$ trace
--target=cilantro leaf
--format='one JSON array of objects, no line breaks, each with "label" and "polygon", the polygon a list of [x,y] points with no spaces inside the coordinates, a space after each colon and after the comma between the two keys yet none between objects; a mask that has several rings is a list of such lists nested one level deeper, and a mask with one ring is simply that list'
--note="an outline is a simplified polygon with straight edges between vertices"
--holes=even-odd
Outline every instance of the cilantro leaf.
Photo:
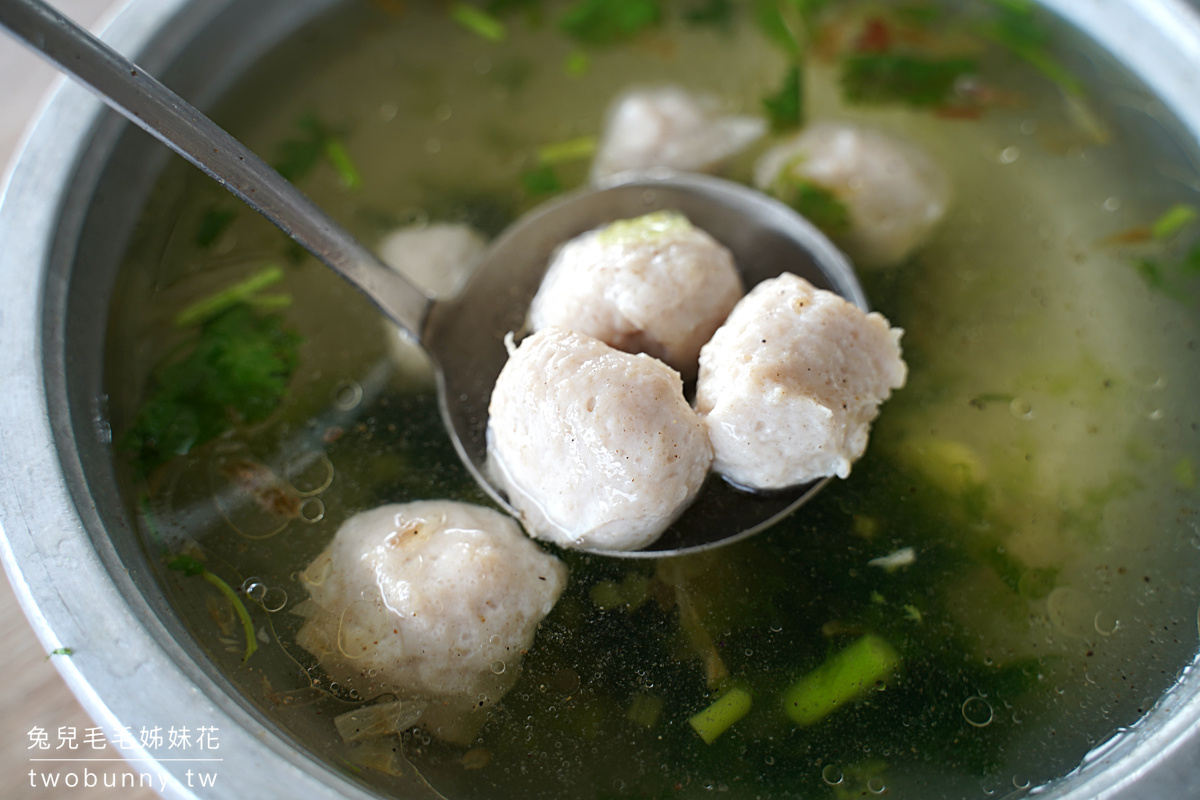
[{"label": "cilantro leaf", "polygon": [[777,131],[798,127],[802,124],[804,116],[804,92],[802,72],[800,66],[792,66],[787,71],[783,84],[778,91],[762,98],[762,103],[772,128]]},{"label": "cilantro leaf", "polygon": [[1194,301],[1195,278],[1200,277],[1200,244],[1195,244],[1177,261],[1165,261],[1161,259],[1147,256],[1134,259],[1131,263],[1132,268],[1143,280],[1150,289],[1182,303],[1189,304]]},{"label": "cilantro leaf", "polygon": [[632,38],[646,29],[658,25],[662,18],[662,8],[659,0],[578,0],[566,12],[559,22],[560,28],[577,41],[585,45],[600,46],[615,44]]},{"label": "cilantro leaf", "polygon": [[830,190],[818,184],[806,180],[787,177],[777,180],[771,192],[828,235],[838,235],[848,232],[850,225],[849,208]]},{"label": "cilantro leaf", "polygon": [[844,98],[850,103],[871,104],[901,103],[917,107],[935,107],[947,104],[953,97],[955,83],[960,77],[977,72],[978,66],[974,59],[960,57],[938,58],[925,58],[911,55],[887,52],[883,53],[858,53],[849,55],[843,59],[841,81]]},{"label": "cilantro leaf", "polygon": [[134,452],[135,471],[141,477],[176,455],[184,454],[240,423],[260,422],[280,404],[298,362],[299,336],[285,329],[278,314],[259,315],[247,303],[238,303],[205,320],[197,340],[186,355],[158,370],[153,388],[119,445]]},{"label": "cilantro leaf", "polygon": [[755,0],[755,16],[759,27],[768,39],[781,47],[794,57],[803,53],[817,15],[831,0]]},{"label": "cilantro leaf", "polygon": [[1049,53],[1051,38],[1049,29],[1042,21],[1034,4],[1025,0],[993,0],[997,13],[995,20],[979,28],[980,34],[1007,49],[1019,58],[1025,61],[1070,94],[1079,95],[1083,93],[1083,85]]},{"label": "cilantro leaf", "polygon": [[535,16],[540,16],[542,4],[542,0],[489,0],[483,5],[486,12],[495,16],[500,16],[512,13],[521,12]]},{"label": "cilantro leaf", "polygon": [[202,575],[206,571],[206,567],[199,560],[185,554],[180,554],[172,558],[166,565],[170,569],[182,572],[188,576]]},{"label": "cilantro leaf", "polygon": [[198,226],[195,239],[196,245],[201,248],[207,248],[215,243],[237,216],[237,210],[230,208],[212,208],[203,215]]},{"label": "cilantro leaf", "polygon": [[551,165],[543,163],[525,172],[521,176],[522,185],[526,192],[532,195],[546,195],[555,194],[563,190],[563,185]]},{"label": "cilantro leaf", "polygon": [[344,185],[352,189],[361,183],[360,175],[349,156],[336,131],[327,125],[314,113],[307,113],[297,121],[298,135],[294,138],[282,141],[277,149],[277,157],[272,165],[284,178],[293,183],[307,177],[322,159],[328,161],[336,170]]},{"label": "cilantro leaf", "polygon": [[683,11],[683,19],[691,24],[702,25],[713,25],[719,27],[728,27],[732,21],[734,13],[733,0],[699,0],[686,7]]}]

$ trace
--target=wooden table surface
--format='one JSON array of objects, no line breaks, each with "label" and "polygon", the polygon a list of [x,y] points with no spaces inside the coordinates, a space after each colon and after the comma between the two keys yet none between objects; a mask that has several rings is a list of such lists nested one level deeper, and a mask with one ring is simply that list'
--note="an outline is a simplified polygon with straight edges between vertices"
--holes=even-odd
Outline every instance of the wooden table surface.
[{"label": "wooden table surface", "polygon": [[[71,789],[64,785],[70,772],[81,773],[78,766],[61,765],[48,767],[30,761],[38,752],[29,733],[36,728],[46,731],[51,749],[70,742],[70,730],[74,727],[78,743],[82,743],[87,730],[96,726],[66,686],[22,612],[6,576],[0,573],[0,674],[6,677],[0,685],[0,719],[4,723],[0,737],[0,798],[41,798],[45,800],[150,800],[158,795],[145,789],[105,789],[100,780],[95,787],[77,786]],[[57,75],[52,69],[0,31],[0,157],[0,165],[7,165],[18,145],[26,127]],[[86,26],[93,27],[110,7],[117,4],[112,0],[50,0],[52,5]],[[89,758],[117,757],[119,752],[112,750],[88,752]],[[59,788],[42,787],[43,779],[60,781]],[[32,778],[36,786],[31,786],[30,770],[36,767]],[[106,770],[112,774],[115,768],[110,764]]]}]

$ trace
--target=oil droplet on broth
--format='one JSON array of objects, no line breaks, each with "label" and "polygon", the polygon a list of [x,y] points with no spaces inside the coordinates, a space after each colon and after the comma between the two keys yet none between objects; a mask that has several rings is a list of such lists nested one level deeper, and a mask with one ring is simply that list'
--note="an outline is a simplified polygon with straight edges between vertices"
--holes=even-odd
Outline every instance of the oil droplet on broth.
[{"label": "oil droplet on broth", "polygon": [[1088,637],[1096,630],[1095,623],[1096,612],[1089,597],[1079,590],[1066,586],[1056,588],[1048,595],[1046,603],[1047,614],[1054,628],[1068,637],[1079,639]]},{"label": "oil droplet on broth", "polygon": [[319,494],[329,488],[333,481],[335,474],[334,466],[326,454],[322,452],[306,452],[290,460],[284,469],[284,476],[295,493],[303,498]]},{"label": "oil droplet on broth", "polygon": [[822,771],[821,776],[823,781],[830,786],[834,786],[842,783],[844,779],[844,774],[840,767],[836,765],[831,764],[825,766]]},{"label": "oil droplet on broth", "polygon": [[971,727],[982,728],[990,725],[994,717],[993,709],[989,702],[980,696],[972,696],[963,702],[961,709],[962,715]]},{"label": "oil droplet on broth", "polygon": [[353,410],[362,402],[364,394],[362,387],[356,380],[343,380],[336,385],[333,391],[333,403],[338,410],[345,411]]},{"label": "oil droplet on broth", "polygon": [[287,605],[288,597],[286,590],[280,587],[271,587],[266,590],[260,601],[265,610],[272,613],[280,611]]},{"label": "oil droplet on broth", "polygon": [[298,517],[301,521],[310,524],[315,524],[323,520],[325,515],[325,506],[323,501],[317,497],[309,497],[301,505]]},{"label": "oil droplet on broth", "polygon": [[1120,628],[1120,622],[1112,613],[1104,610],[1096,611],[1093,621],[1093,626],[1097,633],[1103,636],[1110,636]]},{"label": "oil droplet on broth", "polygon": [[266,592],[268,587],[256,577],[250,577],[243,582],[241,589],[247,596],[256,601],[261,602]]},{"label": "oil droplet on broth", "polygon": [[1028,421],[1033,419],[1035,415],[1032,405],[1027,399],[1020,397],[1016,397],[1009,403],[1009,410],[1013,417],[1022,421]]}]

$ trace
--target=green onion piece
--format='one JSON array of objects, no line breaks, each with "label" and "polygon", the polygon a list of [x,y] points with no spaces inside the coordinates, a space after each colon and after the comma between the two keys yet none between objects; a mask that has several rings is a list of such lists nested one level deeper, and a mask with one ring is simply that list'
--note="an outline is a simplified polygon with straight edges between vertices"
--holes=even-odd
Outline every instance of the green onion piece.
[{"label": "green onion piece", "polygon": [[250,277],[186,307],[175,316],[175,327],[185,328],[202,322],[240,302],[246,301],[249,297],[262,289],[279,282],[283,277],[283,270],[276,265],[269,265]]},{"label": "green onion piece", "polygon": [[1188,204],[1181,203],[1173,206],[1156,220],[1151,227],[1151,233],[1154,239],[1163,240],[1167,239],[1194,223],[1200,216],[1196,208]]},{"label": "green onion piece", "polygon": [[597,150],[598,142],[596,136],[583,136],[543,146],[538,150],[537,155],[540,162],[544,164],[554,164],[591,158]]},{"label": "green onion piece", "polygon": [[228,583],[209,570],[195,558],[182,554],[175,557],[166,564],[169,569],[180,571],[189,576],[200,576],[220,591],[231,603],[242,624],[246,642],[246,646],[242,661],[243,665],[257,649],[257,641],[252,620],[247,609],[241,599]]},{"label": "green onion piece", "polygon": [[749,713],[753,701],[749,692],[739,687],[734,687],[725,693],[709,706],[689,718],[689,724],[706,744],[711,744],[730,727]]},{"label": "green onion piece", "polygon": [[574,50],[569,53],[564,61],[564,73],[570,77],[577,78],[587,74],[591,66],[591,60],[587,53],[581,50]]},{"label": "green onion piece", "polygon": [[888,643],[876,635],[867,634],[792,685],[783,695],[784,712],[800,726],[811,726],[842,706],[858,698],[878,683],[890,677],[901,664],[901,658]]},{"label": "green onion piece", "polygon": [[1178,460],[1172,468],[1172,474],[1178,484],[1186,489],[1191,489],[1195,487],[1197,482],[1196,467],[1194,462],[1189,458],[1185,456]]},{"label": "green onion piece", "polygon": [[271,312],[288,307],[292,304],[293,300],[292,296],[288,294],[277,294],[257,295],[246,299],[246,303],[261,312]]},{"label": "green onion piece", "polygon": [[343,144],[338,139],[330,138],[324,142],[323,150],[326,157],[337,172],[342,183],[347,188],[356,188],[361,185],[361,177]]},{"label": "green onion piece", "polygon": [[479,8],[466,3],[459,3],[453,6],[450,13],[454,20],[468,30],[491,42],[502,42],[507,36],[507,29],[505,24],[500,20]]},{"label": "green onion piece", "polygon": [[46,660],[53,656],[59,655],[64,656],[70,656],[74,654],[73,649],[68,647],[60,647],[53,650],[46,656]]}]

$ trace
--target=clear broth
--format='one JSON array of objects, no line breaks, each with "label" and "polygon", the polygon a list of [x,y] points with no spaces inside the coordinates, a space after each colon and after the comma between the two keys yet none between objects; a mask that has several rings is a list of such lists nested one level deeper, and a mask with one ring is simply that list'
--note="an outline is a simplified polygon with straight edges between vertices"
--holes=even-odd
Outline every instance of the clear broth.
[{"label": "clear broth", "polygon": [[[333,767],[386,793],[456,797],[840,797],[877,794],[918,799],[1004,795],[1062,776],[1091,748],[1145,714],[1197,651],[1196,592],[1200,545],[1196,514],[1198,323],[1194,300],[1158,292],[1132,267],[1141,250],[1107,242],[1179,202],[1195,202],[1196,175],[1184,164],[1168,174],[1144,145],[1152,99],[1068,30],[1057,30],[1065,59],[1108,91],[1089,96],[1114,138],[1102,147],[1082,137],[1058,88],[997,50],[981,56],[1020,101],[966,121],[915,110],[845,106],[830,66],[814,62],[807,76],[809,119],[850,119],[906,136],[929,150],[954,178],[956,205],[932,242],[910,263],[861,276],[873,305],[902,329],[911,380],[884,408],[865,458],[793,517],[747,542],[658,565],[565,553],[571,584],[524,659],[522,679],[494,711],[469,753],[410,730],[397,740],[402,776],[364,768],[362,750],[340,741],[330,720],[366,701],[330,686],[313,657],[294,645],[302,571],[348,516],[381,503],[444,497],[485,503],[445,437],[427,377],[392,365],[388,330],[360,296],[189,167],[171,164],[154,192],[121,275],[110,323],[108,375],[114,431],[129,427],[158,364],[187,338],[170,324],[178,310],[270,262],[285,264],[286,320],[304,336],[299,367],[284,405],[260,424],[236,430],[126,486],[168,596],[198,642],[251,702]],[[673,83],[718,96],[730,111],[756,114],[788,63],[741,14],[727,29],[673,23],[626,46],[595,50],[582,76],[562,68],[576,50],[555,27],[510,20],[508,41],[492,43],[456,24],[439,4],[410,3],[399,16],[382,4],[348,6],[307,28],[250,72],[216,111],[215,118],[253,148],[268,155],[309,110],[345,129],[344,146],[363,171],[361,187],[348,190],[324,164],[301,183],[309,195],[369,243],[395,224],[420,218],[468,220],[490,235],[540,199],[520,190],[520,178],[540,146],[598,133],[610,99],[630,85]],[[780,714],[780,692],[866,631],[885,637],[905,659],[899,677],[807,729]],[[703,658],[680,626],[679,592],[685,593],[733,680],[751,689],[753,710],[709,746],[686,723],[717,696],[706,684]],[[268,465],[302,497],[298,516],[280,516],[238,496],[219,467],[233,457]],[[164,552],[201,554],[210,570],[244,593],[261,647],[247,662],[233,608],[207,583],[165,568]],[[596,600],[614,585],[648,585],[644,602],[605,608]],[[237,213],[212,244],[198,246],[194,231],[220,208]],[[868,562],[905,547],[915,548],[916,563],[890,572]],[[662,705],[651,726],[628,718],[639,697]],[[586,160],[558,167],[565,184],[584,180]],[[744,180],[749,162],[730,167]]]}]

